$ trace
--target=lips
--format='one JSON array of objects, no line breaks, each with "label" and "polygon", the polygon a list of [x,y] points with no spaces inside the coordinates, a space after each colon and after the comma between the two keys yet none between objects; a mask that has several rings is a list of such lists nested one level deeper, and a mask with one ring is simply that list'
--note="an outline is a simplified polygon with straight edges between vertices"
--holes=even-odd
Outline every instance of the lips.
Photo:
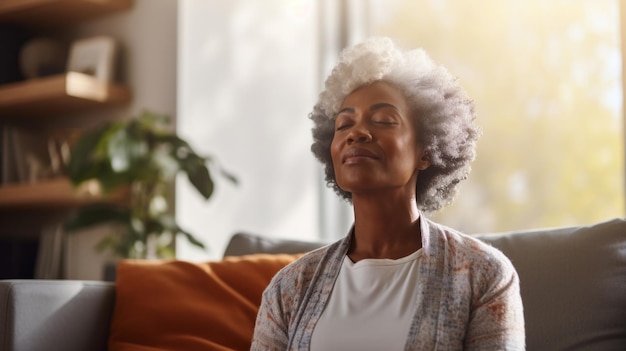
[{"label": "lips", "polygon": [[367,149],[363,148],[351,148],[346,151],[343,156],[342,161],[344,163],[350,163],[357,162],[362,159],[379,159],[379,157],[373,152]]}]

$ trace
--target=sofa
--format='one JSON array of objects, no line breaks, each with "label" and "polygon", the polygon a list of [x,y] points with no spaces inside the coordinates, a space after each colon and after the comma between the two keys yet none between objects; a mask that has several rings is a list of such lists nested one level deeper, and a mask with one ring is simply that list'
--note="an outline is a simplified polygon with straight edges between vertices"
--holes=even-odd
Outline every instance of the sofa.
[{"label": "sofa", "polygon": [[[97,350],[243,350],[248,349],[261,293],[275,272],[305,252],[320,247],[323,243],[275,239],[241,233],[232,236],[222,260],[212,262],[156,261],[123,261],[119,263],[116,282],[45,280],[0,280],[0,351],[30,351],[51,350],[74,351]],[[586,226],[566,227],[477,235],[478,238],[500,249],[511,259],[519,274],[525,315],[527,350],[536,351],[582,350],[589,351],[626,351],[626,220],[617,218]]]}]

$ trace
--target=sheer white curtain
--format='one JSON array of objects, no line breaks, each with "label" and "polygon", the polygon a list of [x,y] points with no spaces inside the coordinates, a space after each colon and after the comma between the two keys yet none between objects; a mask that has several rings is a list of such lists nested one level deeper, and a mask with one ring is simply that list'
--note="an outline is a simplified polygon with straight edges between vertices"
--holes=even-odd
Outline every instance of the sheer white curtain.
[{"label": "sheer white curtain", "polygon": [[220,258],[230,235],[240,231],[255,233],[267,236],[300,239],[330,239],[342,236],[350,225],[351,212],[323,183],[321,168],[310,152],[311,136],[311,123],[307,117],[317,97],[322,77],[335,60],[341,43],[337,36],[339,3],[334,1],[292,0],[241,0],[231,1],[207,0],[180,0],[179,4],[178,95],[177,129],[200,153],[213,155],[223,167],[236,174],[240,185],[234,185],[216,176],[216,189],[212,198],[206,203],[192,189],[185,178],[177,181],[176,212],[179,223],[206,243],[211,248],[206,252],[196,249],[183,240],[178,241],[177,254],[180,259],[200,260]]}]

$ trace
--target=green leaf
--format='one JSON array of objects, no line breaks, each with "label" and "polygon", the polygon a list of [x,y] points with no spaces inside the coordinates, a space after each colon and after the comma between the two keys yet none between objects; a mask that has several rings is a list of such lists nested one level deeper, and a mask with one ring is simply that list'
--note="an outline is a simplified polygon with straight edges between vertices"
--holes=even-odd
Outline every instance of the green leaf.
[{"label": "green leaf", "polygon": [[184,231],[179,231],[179,233],[184,235],[189,242],[195,246],[200,247],[198,248],[206,249],[205,245],[191,234],[191,233]]},{"label": "green leaf", "polygon": [[155,142],[160,144],[164,144],[171,145],[172,150],[176,151],[176,149],[181,148],[187,148],[191,150],[191,148],[188,143],[173,133],[165,132],[160,133],[154,133],[153,137]]},{"label": "green leaf", "polygon": [[158,168],[161,175],[165,180],[172,180],[176,175],[181,168],[179,162],[175,159],[168,153],[155,153],[153,156],[153,161],[156,167]]},{"label": "green leaf", "polygon": [[112,235],[105,237],[96,244],[95,248],[97,252],[102,252],[110,248],[115,249],[118,245],[119,247],[119,239]]},{"label": "green leaf", "polygon": [[130,150],[133,142],[128,136],[126,130],[121,129],[112,135],[107,145],[107,154],[109,157],[112,170],[116,173],[128,172],[132,161],[132,156]]},{"label": "green leaf", "polygon": [[103,192],[108,194],[121,187],[129,185],[132,181],[132,175],[128,172],[121,173],[117,173],[110,171],[95,177],[100,183]]},{"label": "green leaf", "polygon": [[162,219],[156,218],[158,219],[151,219],[146,222],[146,226],[145,231],[148,234],[154,234],[159,235],[165,231],[166,227],[162,222]]},{"label": "green leaf", "polygon": [[204,249],[206,247],[203,243],[190,233],[186,231],[179,226],[178,225],[175,220],[172,216],[162,216],[156,219],[161,225],[164,230],[168,230],[176,234],[181,234],[193,245]]},{"label": "green leaf", "polygon": [[222,168],[219,168],[220,174],[231,182],[236,185],[238,184],[238,179],[231,173]]},{"label": "green leaf", "polygon": [[197,165],[186,170],[188,178],[190,182],[206,200],[210,198],[214,190],[214,184],[207,167],[203,165]]},{"label": "green leaf", "polygon": [[112,161],[109,150],[111,144],[115,144],[115,136],[123,132],[124,122],[109,122],[98,128],[84,134],[79,139],[72,149],[70,155],[70,160],[68,164],[68,176],[74,185],[78,185],[87,180],[96,179],[100,182],[105,193],[109,193],[121,186],[128,184],[128,172],[116,172],[112,167]]},{"label": "green leaf", "polygon": [[161,114],[156,113],[151,111],[143,111],[137,120],[142,126],[143,129],[158,130],[165,127],[169,124],[170,120],[169,116]]},{"label": "green leaf", "polygon": [[103,127],[90,131],[82,135],[76,143],[71,149],[70,154],[70,159],[67,166],[67,172],[68,176],[74,185],[78,185],[84,181],[93,178],[106,169],[106,163],[95,159],[95,153],[101,138],[107,131],[108,126],[103,126]]},{"label": "green leaf", "polygon": [[156,249],[156,253],[157,257],[164,258],[173,258],[175,257],[175,253],[173,249],[171,247],[167,246],[159,245]]}]

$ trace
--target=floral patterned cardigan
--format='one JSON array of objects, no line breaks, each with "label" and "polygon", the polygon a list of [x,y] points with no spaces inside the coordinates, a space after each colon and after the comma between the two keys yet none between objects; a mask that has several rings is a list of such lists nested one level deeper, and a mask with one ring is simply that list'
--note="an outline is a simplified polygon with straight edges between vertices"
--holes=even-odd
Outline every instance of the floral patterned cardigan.
[{"label": "floral patterned cardigan", "polygon": [[[423,250],[420,265],[417,307],[405,345],[405,350],[525,350],[525,335],[522,303],[519,288],[519,278],[510,261],[498,250],[478,240],[427,219],[421,215],[420,226]],[[305,255],[278,272],[264,292],[257,318],[251,350],[295,350],[308,351],[313,330],[323,311],[353,236],[349,234],[344,239]]]}]

